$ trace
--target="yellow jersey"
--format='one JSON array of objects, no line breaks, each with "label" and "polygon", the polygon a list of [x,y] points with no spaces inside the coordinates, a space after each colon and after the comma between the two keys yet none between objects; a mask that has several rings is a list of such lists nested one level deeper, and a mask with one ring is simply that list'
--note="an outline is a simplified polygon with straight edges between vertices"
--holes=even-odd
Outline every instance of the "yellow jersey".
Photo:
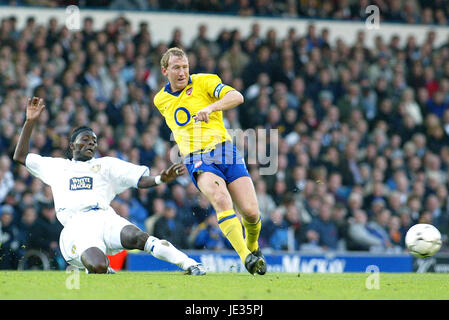
[{"label": "yellow jersey", "polygon": [[199,111],[222,98],[226,93],[235,89],[230,86],[223,84],[220,78],[214,74],[192,74],[189,78],[188,85],[182,90],[176,92],[172,92],[169,83],[157,93],[154,99],[154,104],[158,109],[164,118],[168,126],[172,131],[176,142],[182,154],[186,155],[193,152],[209,152],[218,144],[228,140],[232,140],[223,123],[223,115],[222,111],[216,111],[209,114],[209,122],[199,121],[195,122],[193,117]]}]

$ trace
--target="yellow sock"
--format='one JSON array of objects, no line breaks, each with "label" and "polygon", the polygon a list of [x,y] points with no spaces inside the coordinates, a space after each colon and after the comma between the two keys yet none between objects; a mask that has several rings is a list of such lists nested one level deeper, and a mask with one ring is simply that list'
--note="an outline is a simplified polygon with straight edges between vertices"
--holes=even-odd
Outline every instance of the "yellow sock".
[{"label": "yellow sock", "polygon": [[261,217],[260,214],[256,223],[251,223],[246,220],[242,217],[242,223],[245,229],[246,237],[246,244],[248,249],[252,252],[253,252],[258,249],[259,245],[258,244],[258,240],[261,229]]},{"label": "yellow sock", "polygon": [[243,234],[242,225],[236,215],[235,210],[228,210],[223,212],[217,213],[218,222],[221,230],[225,236],[229,241],[240,257],[243,263],[244,263],[247,256],[251,253],[247,247]]}]

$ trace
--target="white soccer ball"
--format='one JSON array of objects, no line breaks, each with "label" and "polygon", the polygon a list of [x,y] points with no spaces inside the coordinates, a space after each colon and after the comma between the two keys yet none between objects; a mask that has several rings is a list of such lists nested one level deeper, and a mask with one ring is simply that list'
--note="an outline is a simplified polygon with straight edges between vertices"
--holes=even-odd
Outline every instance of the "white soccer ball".
[{"label": "white soccer ball", "polygon": [[408,231],[405,238],[405,243],[410,253],[414,256],[420,258],[425,258],[433,256],[434,254],[438,252],[442,245],[441,234],[437,228],[432,225],[428,224],[416,224],[411,227]]}]

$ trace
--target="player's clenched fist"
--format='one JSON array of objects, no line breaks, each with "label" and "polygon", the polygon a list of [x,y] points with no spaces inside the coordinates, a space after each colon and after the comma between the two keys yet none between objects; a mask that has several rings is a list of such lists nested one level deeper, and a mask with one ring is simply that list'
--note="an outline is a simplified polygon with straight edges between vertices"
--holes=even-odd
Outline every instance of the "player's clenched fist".
[{"label": "player's clenched fist", "polygon": [[27,101],[26,114],[26,120],[33,120],[31,121],[37,120],[45,107],[43,98],[33,97],[31,100],[30,97]]},{"label": "player's clenched fist", "polygon": [[209,106],[207,107],[206,107],[201,110],[195,115],[193,117],[195,121],[203,121],[207,123],[209,122],[209,114],[213,111]]}]

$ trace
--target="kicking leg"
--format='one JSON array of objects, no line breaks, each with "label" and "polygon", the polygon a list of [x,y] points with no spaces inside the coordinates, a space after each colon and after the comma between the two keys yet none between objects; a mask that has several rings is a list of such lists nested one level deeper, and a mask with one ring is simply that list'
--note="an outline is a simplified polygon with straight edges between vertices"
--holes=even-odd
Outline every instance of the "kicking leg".
[{"label": "kicking leg", "polygon": [[176,248],[169,242],[165,240],[161,240],[155,237],[151,236],[147,233],[142,231],[137,227],[133,225],[127,225],[121,231],[120,235],[122,246],[126,249],[138,249],[146,252],[161,260],[169,262],[178,266],[189,274],[196,275],[204,275],[205,273],[203,266]]},{"label": "kicking leg", "polygon": [[252,252],[256,251],[258,248],[258,240],[261,228],[261,221],[256,193],[252,182],[249,177],[240,177],[229,184],[228,189],[232,198],[234,203],[242,216],[242,223],[245,228],[247,248]]},{"label": "kicking leg", "polygon": [[241,261],[247,266],[247,259],[251,253],[246,244],[243,234],[242,226],[234,210],[231,195],[230,195],[225,182],[222,178],[210,172],[204,172],[197,176],[197,184],[200,190],[209,200],[217,213],[217,217],[220,229],[232,245],[240,257]]},{"label": "kicking leg", "polygon": [[254,255],[263,260],[263,263],[259,261],[260,266],[256,273],[262,275],[266,273],[266,265],[264,256],[259,248],[258,241],[261,229],[261,217],[256,194],[253,183],[250,177],[244,176],[235,180],[228,185],[228,189],[235,205],[238,208],[239,212],[242,216],[242,223],[245,229],[246,239],[246,244],[248,248]]}]

